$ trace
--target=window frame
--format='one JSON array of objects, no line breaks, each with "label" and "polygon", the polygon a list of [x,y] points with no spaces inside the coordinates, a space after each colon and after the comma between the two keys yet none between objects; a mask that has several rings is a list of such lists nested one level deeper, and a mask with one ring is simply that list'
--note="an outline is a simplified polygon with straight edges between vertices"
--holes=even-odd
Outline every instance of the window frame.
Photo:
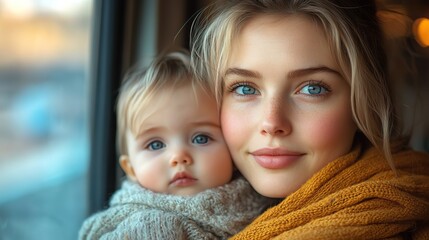
[{"label": "window frame", "polygon": [[[116,145],[116,102],[122,78],[128,69],[132,66],[146,64],[157,54],[170,50],[182,48],[189,49],[189,31],[194,13],[211,2],[208,0],[189,1],[185,0],[175,0],[173,4],[170,0],[129,0],[125,1],[107,0],[94,0],[93,11],[91,66],[91,79],[93,84],[90,88],[92,98],[90,110],[90,153],[88,206],[88,215],[106,208],[111,197],[118,187],[124,175],[118,164],[118,155]],[[164,19],[168,16],[168,22]]]},{"label": "window frame", "polygon": [[89,172],[88,170],[89,178],[88,210],[90,214],[106,207],[109,199],[114,191],[115,191],[119,172],[118,171],[117,156],[115,140],[116,130],[116,116],[114,110],[119,86],[123,70],[124,58],[125,26],[126,6],[128,1],[104,0],[94,0],[94,15],[92,31],[93,33],[92,40],[91,79],[93,84],[90,89],[92,98],[90,110],[91,114],[90,119],[90,142],[91,146]]}]

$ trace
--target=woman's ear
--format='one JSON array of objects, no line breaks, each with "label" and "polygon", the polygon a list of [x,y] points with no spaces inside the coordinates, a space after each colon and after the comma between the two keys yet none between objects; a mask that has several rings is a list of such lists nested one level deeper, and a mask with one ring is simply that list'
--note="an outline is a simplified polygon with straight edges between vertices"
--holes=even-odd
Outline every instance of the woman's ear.
[{"label": "woman's ear", "polygon": [[131,180],[136,181],[136,178],[134,170],[132,166],[128,155],[121,155],[119,159],[119,162],[122,169]]}]

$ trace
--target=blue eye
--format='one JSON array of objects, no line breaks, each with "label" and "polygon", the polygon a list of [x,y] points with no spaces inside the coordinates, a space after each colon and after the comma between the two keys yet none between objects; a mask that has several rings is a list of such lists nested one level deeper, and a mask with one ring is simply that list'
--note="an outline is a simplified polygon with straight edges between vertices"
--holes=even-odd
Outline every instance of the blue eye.
[{"label": "blue eye", "polygon": [[252,87],[253,86],[245,85],[239,85],[233,89],[233,93],[234,92],[239,95],[252,95],[259,94],[259,91]]},{"label": "blue eye", "polygon": [[318,83],[309,83],[299,90],[299,93],[302,93],[308,95],[323,95],[329,92],[329,90],[328,88],[323,86],[322,84]]},{"label": "blue eye", "polygon": [[157,150],[161,149],[165,147],[165,144],[162,142],[158,140],[154,141],[153,141],[148,144],[147,148],[150,150]]},{"label": "blue eye", "polygon": [[192,143],[197,144],[207,144],[208,142],[211,138],[205,135],[200,134],[200,135],[195,136],[192,140]]}]

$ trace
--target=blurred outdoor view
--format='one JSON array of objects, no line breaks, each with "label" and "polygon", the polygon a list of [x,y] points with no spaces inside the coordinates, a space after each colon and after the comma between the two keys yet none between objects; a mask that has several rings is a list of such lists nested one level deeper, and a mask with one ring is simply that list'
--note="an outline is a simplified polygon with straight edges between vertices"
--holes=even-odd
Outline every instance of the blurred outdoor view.
[{"label": "blurred outdoor view", "polygon": [[85,215],[87,201],[86,196],[86,178],[89,161],[89,134],[88,130],[89,100],[89,70],[92,4],[92,0],[69,0],[65,1],[45,0],[0,0],[0,239],[76,239],[78,229]]}]

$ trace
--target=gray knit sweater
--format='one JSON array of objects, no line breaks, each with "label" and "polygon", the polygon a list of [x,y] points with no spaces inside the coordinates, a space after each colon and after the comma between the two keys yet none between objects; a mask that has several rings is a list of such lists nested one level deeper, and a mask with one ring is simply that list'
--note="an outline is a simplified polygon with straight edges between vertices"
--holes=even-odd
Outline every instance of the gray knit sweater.
[{"label": "gray knit sweater", "polygon": [[191,197],[171,195],[156,193],[143,188],[137,184],[127,180],[123,182],[122,187],[112,197],[109,208],[86,219],[79,233],[79,239],[210,239],[225,239],[240,231],[274,201],[264,197],[255,192],[246,180],[239,178],[223,186],[207,190]]}]

